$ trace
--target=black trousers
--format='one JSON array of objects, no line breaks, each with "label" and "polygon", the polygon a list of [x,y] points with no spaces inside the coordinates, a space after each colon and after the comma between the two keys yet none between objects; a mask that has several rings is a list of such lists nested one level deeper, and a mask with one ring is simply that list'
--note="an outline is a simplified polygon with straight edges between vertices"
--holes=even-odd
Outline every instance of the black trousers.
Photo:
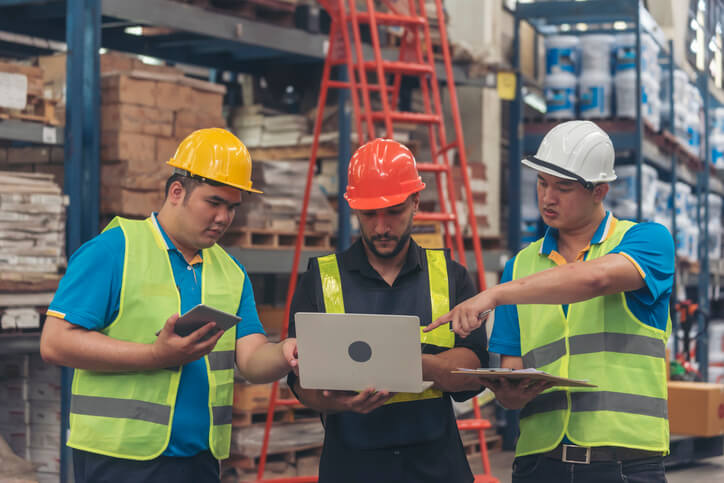
[{"label": "black trousers", "polygon": [[566,463],[540,455],[531,455],[515,458],[513,465],[512,483],[576,483],[580,482],[591,483],[613,483],[617,482],[636,483],[666,483],[663,461],[662,456],[626,461],[615,461],[593,462],[589,464]]},{"label": "black trousers", "polygon": [[220,472],[219,461],[207,450],[192,457],[184,458],[161,456],[149,461],[140,461],[116,458],[73,449],[74,476],[76,483],[163,483],[167,482],[176,483],[220,483]]}]

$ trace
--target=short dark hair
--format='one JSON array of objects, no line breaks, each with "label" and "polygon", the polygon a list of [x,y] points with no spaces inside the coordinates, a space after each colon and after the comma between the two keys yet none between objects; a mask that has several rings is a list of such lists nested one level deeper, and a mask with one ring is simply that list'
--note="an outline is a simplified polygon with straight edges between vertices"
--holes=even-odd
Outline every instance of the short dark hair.
[{"label": "short dark hair", "polygon": [[181,184],[185,191],[184,201],[186,201],[195,188],[199,186],[202,183],[208,184],[212,186],[226,186],[222,183],[193,175],[175,172],[166,180],[165,193],[165,198],[168,198],[169,190],[172,184],[177,181]]}]

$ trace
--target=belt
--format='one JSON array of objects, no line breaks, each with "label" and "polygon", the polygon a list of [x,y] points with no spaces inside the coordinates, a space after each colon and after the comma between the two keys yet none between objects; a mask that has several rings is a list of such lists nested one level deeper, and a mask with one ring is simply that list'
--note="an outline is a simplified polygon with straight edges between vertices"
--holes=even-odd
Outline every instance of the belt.
[{"label": "belt", "polygon": [[583,447],[574,445],[562,444],[552,450],[543,454],[545,457],[561,461],[565,463],[569,463],[588,464],[592,462],[611,461],[624,461],[648,458],[664,455],[660,452],[621,447],[610,446],[592,447]]}]

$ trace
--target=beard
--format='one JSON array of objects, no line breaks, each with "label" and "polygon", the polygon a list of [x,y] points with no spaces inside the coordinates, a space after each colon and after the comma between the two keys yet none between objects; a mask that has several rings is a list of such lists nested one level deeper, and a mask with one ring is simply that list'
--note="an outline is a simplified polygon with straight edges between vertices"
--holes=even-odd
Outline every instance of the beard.
[{"label": "beard", "polygon": [[[369,237],[362,230],[361,233],[367,247],[373,254],[380,258],[392,258],[399,254],[406,245],[411,236],[412,228],[412,216],[404,233],[399,237],[400,238],[386,235],[381,235]],[[377,250],[374,241],[387,240],[395,240],[396,238],[397,242],[394,248],[391,252],[383,253]]]}]

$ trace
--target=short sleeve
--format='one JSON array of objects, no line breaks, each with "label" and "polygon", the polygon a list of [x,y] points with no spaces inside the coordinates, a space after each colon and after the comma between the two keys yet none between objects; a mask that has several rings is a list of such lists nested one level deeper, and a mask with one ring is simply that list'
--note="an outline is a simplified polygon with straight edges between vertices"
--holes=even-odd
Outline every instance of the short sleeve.
[{"label": "short sleeve", "polygon": [[[516,305],[502,305],[495,308],[494,324],[488,349],[491,352],[509,356],[521,356],[520,331],[518,314]],[[501,278],[500,283],[505,283],[511,281],[513,277],[513,269],[515,258],[511,258],[506,264]]]},{"label": "short sleeve", "polygon": [[61,280],[48,310],[48,315],[56,317],[89,330],[101,330],[111,323],[117,315],[119,308],[125,250],[125,239],[121,228],[117,227],[104,232],[85,243],[71,256],[66,272]]},{"label": "short sleeve", "polygon": [[249,277],[244,267],[235,258],[234,260],[244,272],[244,282],[241,299],[237,313],[238,316],[241,317],[241,321],[236,327],[236,338],[238,339],[248,335],[258,333],[265,334],[263,327],[257,312],[252,285]]},{"label": "short sleeve", "polygon": [[609,253],[618,253],[624,256],[634,264],[642,276],[646,286],[635,291],[627,293],[643,305],[652,306],[663,297],[668,297],[672,289],[675,265],[675,251],[673,239],[667,228],[657,223],[646,222],[634,225],[625,233],[620,243]]}]

